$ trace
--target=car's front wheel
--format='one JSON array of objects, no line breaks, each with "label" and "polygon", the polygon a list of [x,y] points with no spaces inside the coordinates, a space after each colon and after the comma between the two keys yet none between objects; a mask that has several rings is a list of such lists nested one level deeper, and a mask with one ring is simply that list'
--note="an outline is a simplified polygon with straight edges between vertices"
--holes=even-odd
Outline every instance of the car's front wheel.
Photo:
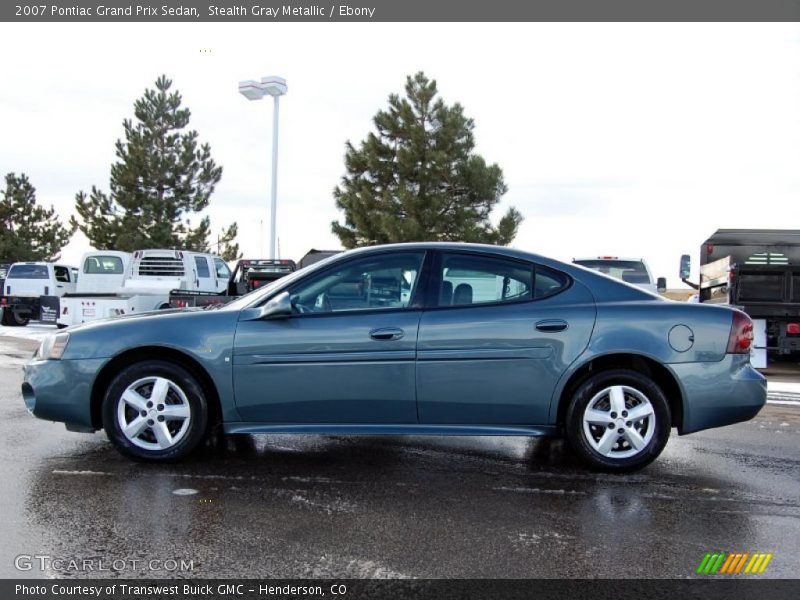
[{"label": "car's front wheel", "polygon": [[171,362],[154,360],[137,363],[124,368],[113,380],[107,389],[102,408],[104,428],[109,439],[122,454],[137,459],[151,461],[173,461],[184,457],[193,451],[206,435],[208,419],[208,406],[202,388],[194,377],[184,368]]},{"label": "car's front wheel", "polygon": [[603,470],[620,472],[637,470],[652,462],[661,452],[667,443],[671,428],[671,417],[668,402],[659,386],[645,375],[633,370],[618,369],[598,373],[591,376],[578,387],[569,404],[565,419],[566,435],[570,445],[583,461],[592,467]]}]

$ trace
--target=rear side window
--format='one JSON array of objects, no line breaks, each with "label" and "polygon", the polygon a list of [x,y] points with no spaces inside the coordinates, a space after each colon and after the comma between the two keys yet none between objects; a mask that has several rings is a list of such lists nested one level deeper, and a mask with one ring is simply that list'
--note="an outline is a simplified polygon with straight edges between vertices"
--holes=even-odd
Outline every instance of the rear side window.
[{"label": "rear side window", "polygon": [[119,257],[113,256],[89,256],[85,261],[83,268],[84,273],[89,274],[123,274],[123,262]]},{"label": "rear side window", "polygon": [[563,273],[538,265],[535,269],[534,298],[538,299],[554,295],[565,289],[569,286],[570,279]]},{"label": "rear side window", "polygon": [[11,267],[8,274],[8,278],[27,279],[49,279],[48,268],[44,265],[38,265],[18,264]]},{"label": "rear side window", "polygon": [[210,273],[207,260],[205,257],[196,256],[195,258],[196,268],[197,266],[198,277],[202,277],[206,278],[210,277]]},{"label": "rear side window", "polygon": [[463,254],[444,254],[442,258],[441,280],[438,306],[458,306],[527,300],[532,299],[533,281],[533,266],[529,264],[500,258]]}]

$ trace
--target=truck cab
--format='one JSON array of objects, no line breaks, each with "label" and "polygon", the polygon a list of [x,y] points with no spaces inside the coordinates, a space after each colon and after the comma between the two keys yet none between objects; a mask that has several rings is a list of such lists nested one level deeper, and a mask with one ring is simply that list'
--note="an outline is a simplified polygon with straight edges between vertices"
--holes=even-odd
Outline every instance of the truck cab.
[{"label": "truck cab", "polygon": [[60,297],[75,292],[78,275],[77,268],[65,264],[45,262],[20,262],[10,265],[3,286],[4,295],[0,302],[3,308],[2,324],[12,326],[26,326],[31,319],[38,321],[41,317],[41,304],[40,297],[45,296]]},{"label": "truck cab", "polygon": [[666,291],[666,280],[662,276],[655,280],[645,260],[641,258],[622,258],[614,256],[599,256],[595,257],[573,259],[572,263],[597,271],[655,294]]},{"label": "truck cab", "polygon": [[[108,252],[91,253],[84,265],[91,270],[103,270],[107,273],[95,273],[97,279],[87,284],[86,291],[69,295],[61,300],[57,323],[61,328],[104,318],[140,313],[170,308],[170,293],[174,290],[179,290],[217,294],[227,291],[229,269],[222,259],[214,255],[181,250],[147,249],[136,251],[132,254]],[[123,266],[123,275],[119,274],[120,262]]]},{"label": "truck cab", "polygon": [[130,263],[132,254],[127,252],[113,251],[94,251],[83,254],[75,294],[114,294],[119,292],[123,285],[126,271]]},{"label": "truck cab", "polygon": [[800,230],[744,229],[719,229],[700,245],[699,283],[690,282],[691,257],[687,253],[681,257],[680,277],[683,282],[698,290],[698,302],[727,305],[742,310],[752,319],[755,339],[751,351],[751,363],[757,368],[767,368],[770,359],[790,356],[794,361],[800,353]]},{"label": "truck cab", "polygon": [[168,294],[173,290],[186,290],[216,293],[223,293],[227,292],[229,270],[223,260],[215,255],[177,250],[147,249],[134,252],[128,275],[124,282],[123,289],[125,293],[136,294]]},{"label": "truck cab", "polygon": [[238,296],[243,295],[274,281],[296,270],[297,266],[293,260],[285,259],[240,259],[237,263],[232,274],[229,279],[228,292],[229,296]]}]

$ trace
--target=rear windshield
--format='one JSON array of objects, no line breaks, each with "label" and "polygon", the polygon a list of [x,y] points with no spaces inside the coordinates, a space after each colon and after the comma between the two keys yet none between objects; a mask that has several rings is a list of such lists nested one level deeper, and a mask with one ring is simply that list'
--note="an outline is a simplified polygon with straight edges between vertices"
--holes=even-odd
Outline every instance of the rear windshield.
[{"label": "rear windshield", "polygon": [[11,267],[8,274],[8,278],[27,279],[49,279],[48,269],[46,265],[40,265],[18,264]]},{"label": "rear windshield", "polygon": [[651,283],[646,269],[642,261],[612,260],[606,260],[596,259],[594,260],[575,260],[574,263],[597,271],[626,282],[635,284],[640,283],[646,284]]},{"label": "rear windshield", "polygon": [[84,263],[83,270],[85,274],[123,274],[123,263],[120,257],[114,256],[100,256],[88,256]]}]

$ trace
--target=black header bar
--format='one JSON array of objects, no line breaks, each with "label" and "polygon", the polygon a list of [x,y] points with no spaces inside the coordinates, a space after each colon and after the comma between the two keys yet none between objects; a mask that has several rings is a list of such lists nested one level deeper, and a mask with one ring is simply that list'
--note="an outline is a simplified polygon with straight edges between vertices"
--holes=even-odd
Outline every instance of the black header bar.
[{"label": "black header bar", "polygon": [[295,0],[283,2],[272,0],[162,0],[132,2],[128,0],[11,0],[0,3],[0,21],[57,22],[287,22],[491,22],[520,21],[541,22],[560,21],[601,22],[675,21],[682,22],[747,22],[800,21],[800,0],[350,0],[346,2],[326,0]]}]

